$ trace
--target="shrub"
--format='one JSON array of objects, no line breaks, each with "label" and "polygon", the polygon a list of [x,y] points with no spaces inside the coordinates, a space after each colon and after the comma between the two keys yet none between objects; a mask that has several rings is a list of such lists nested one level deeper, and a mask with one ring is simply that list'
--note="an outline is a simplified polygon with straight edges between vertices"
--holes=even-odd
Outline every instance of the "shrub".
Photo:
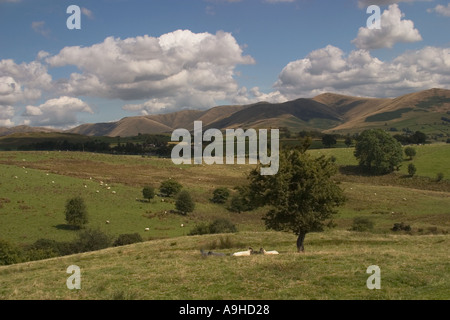
[{"label": "shrub", "polygon": [[228,200],[230,193],[228,189],[229,188],[221,187],[216,189],[213,192],[213,196],[211,200],[214,203],[222,204],[226,202]]},{"label": "shrub", "polygon": [[145,186],[142,191],[143,197],[149,201],[155,197],[155,188],[154,188],[151,186]]},{"label": "shrub", "polygon": [[182,185],[176,181],[171,179],[170,179],[162,182],[160,186],[160,191],[162,195],[167,197],[171,197],[179,193],[182,188]]},{"label": "shrub", "polygon": [[12,244],[5,240],[0,240],[0,265],[6,265],[15,264],[21,262],[22,262],[22,253],[20,249]]},{"label": "shrub", "polygon": [[209,224],[207,223],[200,223],[196,225],[195,225],[193,229],[187,234],[189,235],[200,235],[209,234]]},{"label": "shrub", "polygon": [[414,164],[410,163],[408,166],[408,173],[411,177],[414,176],[417,170]]},{"label": "shrub", "polygon": [[231,211],[235,212],[240,213],[247,210],[247,206],[245,200],[241,195],[234,195],[231,199],[230,204],[228,209]]},{"label": "shrub", "polygon": [[407,225],[402,222],[400,223],[395,223],[392,229],[390,230],[395,231],[411,231],[411,229],[410,225]]},{"label": "shrub", "polygon": [[209,223],[201,223],[197,225],[190,231],[189,235],[200,235],[207,234],[228,233],[232,233],[237,232],[237,229],[235,225],[226,219],[220,218],[219,218],[208,224]]},{"label": "shrub", "polygon": [[143,240],[139,233],[134,233],[132,234],[120,234],[116,240],[114,241],[113,246],[120,246],[127,245],[135,243],[142,242]]},{"label": "shrub", "polygon": [[228,236],[222,237],[222,236],[218,239],[216,239],[212,241],[206,245],[206,248],[210,250],[219,249],[227,249],[232,248],[236,246],[236,243]]},{"label": "shrub", "polygon": [[410,157],[409,158],[409,160],[413,160],[412,159],[416,154],[416,150],[412,147],[406,147],[404,151],[406,156]]},{"label": "shrub", "polygon": [[437,173],[436,177],[436,181],[439,182],[443,180],[444,176],[445,175],[441,172],[440,172],[438,173]]},{"label": "shrub", "polygon": [[177,198],[175,204],[176,209],[184,214],[191,212],[195,209],[195,204],[189,192],[185,191],[181,191],[177,196]]},{"label": "shrub", "polygon": [[209,230],[211,234],[222,233],[232,233],[237,232],[237,228],[236,227],[232,222],[228,220],[223,218],[221,218],[214,220],[209,226]]},{"label": "shrub", "polygon": [[65,217],[68,224],[78,228],[80,228],[88,222],[87,209],[83,199],[79,196],[68,200],[65,207]]},{"label": "shrub", "polygon": [[77,239],[74,242],[74,247],[73,247],[76,252],[84,252],[100,250],[108,247],[111,245],[111,241],[110,237],[99,229],[87,229],[80,232]]},{"label": "shrub", "polygon": [[353,231],[360,231],[358,232],[368,231],[373,229],[374,224],[370,219],[363,217],[357,217],[353,219],[353,223],[351,229]]}]

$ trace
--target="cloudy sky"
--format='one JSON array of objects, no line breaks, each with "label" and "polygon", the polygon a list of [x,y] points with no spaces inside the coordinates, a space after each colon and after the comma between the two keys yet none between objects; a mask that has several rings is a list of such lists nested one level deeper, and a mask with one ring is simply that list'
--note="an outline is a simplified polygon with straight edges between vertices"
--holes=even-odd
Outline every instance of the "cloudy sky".
[{"label": "cloudy sky", "polygon": [[[450,89],[450,5],[448,1],[426,0],[124,0],[0,0],[0,126],[28,125],[68,128],[84,123],[113,121],[128,116],[164,113],[185,109],[205,109],[222,104],[243,104],[261,101],[280,102],[301,97],[311,97],[326,92],[375,97],[392,97],[434,87]],[[66,12],[70,4],[80,7],[80,29],[68,29],[67,20],[72,23],[72,11]],[[375,12],[366,10],[372,5],[380,6],[380,29],[368,28],[367,21]]]}]

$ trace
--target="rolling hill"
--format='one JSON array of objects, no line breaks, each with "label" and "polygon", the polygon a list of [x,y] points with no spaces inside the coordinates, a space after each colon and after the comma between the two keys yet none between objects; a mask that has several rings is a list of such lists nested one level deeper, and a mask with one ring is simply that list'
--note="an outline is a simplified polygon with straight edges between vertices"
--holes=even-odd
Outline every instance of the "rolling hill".
[{"label": "rolling hill", "polygon": [[[334,93],[325,93],[312,98],[302,98],[282,103],[274,103],[262,102],[246,105],[233,105],[217,106],[207,110],[186,110],[165,114],[159,114],[143,116],[127,117],[115,122],[103,123],[83,124],[63,132],[92,136],[128,137],[140,134],[148,134],[169,133],[176,129],[181,128],[192,130],[194,121],[203,121],[203,128],[216,128],[222,130],[228,128],[279,128],[284,127],[293,132],[298,132],[302,130],[315,130],[327,133],[338,133],[343,134],[359,132],[368,128],[384,128],[392,131],[419,130],[429,134],[445,137],[450,136],[450,90],[436,88],[408,94],[394,98],[373,98],[348,96]],[[0,135],[5,135],[17,132],[43,132],[56,131],[51,129],[21,126],[12,128],[0,128]]]}]

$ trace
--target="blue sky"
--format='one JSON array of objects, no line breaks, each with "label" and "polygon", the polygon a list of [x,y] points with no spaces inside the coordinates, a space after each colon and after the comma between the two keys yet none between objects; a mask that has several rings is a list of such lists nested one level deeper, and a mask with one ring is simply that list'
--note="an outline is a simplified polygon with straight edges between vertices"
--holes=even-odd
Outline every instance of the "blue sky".
[{"label": "blue sky", "polygon": [[[450,6],[448,1],[404,0],[164,0],[147,1],[139,0],[0,0],[0,126],[27,125],[67,128],[83,123],[113,121],[124,117],[189,109],[204,109],[223,104],[242,104],[260,101],[280,102],[301,97],[310,97],[326,92],[375,97],[392,97],[433,87],[450,88]],[[69,30],[65,24],[71,14],[66,13],[68,5],[77,5],[81,10],[81,30]],[[381,11],[381,30],[368,29],[366,22],[371,14],[365,12],[369,5],[378,5]]]}]

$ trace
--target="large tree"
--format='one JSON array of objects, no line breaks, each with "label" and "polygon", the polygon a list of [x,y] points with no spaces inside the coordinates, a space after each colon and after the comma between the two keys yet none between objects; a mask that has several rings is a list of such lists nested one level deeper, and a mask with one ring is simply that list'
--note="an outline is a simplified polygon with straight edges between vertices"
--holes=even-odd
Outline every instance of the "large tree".
[{"label": "large tree", "polygon": [[356,143],[354,155],[359,161],[359,166],[366,172],[373,174],[386,174],[395,170],[403,160],[403,152],[401,144],[389,134],[380,129],[370,129],[362,132],[358,137]]},{"label": "large tree", "polygon": [[304,252],[304,240],[307,233],[312,232],[322,231],[327,223],[331,224],[332,215],[337,212],[336,207],[344,203],[345,199],[342,191],[332,178],[336,173],[337,169],[330,159],[325,157],[313,158],[302,150],[292,149],[285,149],[280,151],[280,169],[276,175],[261,176],[257,167],[249,175],[250,184],[246,187],[253,204],[259,206],[269,206],[269,210],[263,218],[268,229],[291,232],[297,235],[297,252]]}]

